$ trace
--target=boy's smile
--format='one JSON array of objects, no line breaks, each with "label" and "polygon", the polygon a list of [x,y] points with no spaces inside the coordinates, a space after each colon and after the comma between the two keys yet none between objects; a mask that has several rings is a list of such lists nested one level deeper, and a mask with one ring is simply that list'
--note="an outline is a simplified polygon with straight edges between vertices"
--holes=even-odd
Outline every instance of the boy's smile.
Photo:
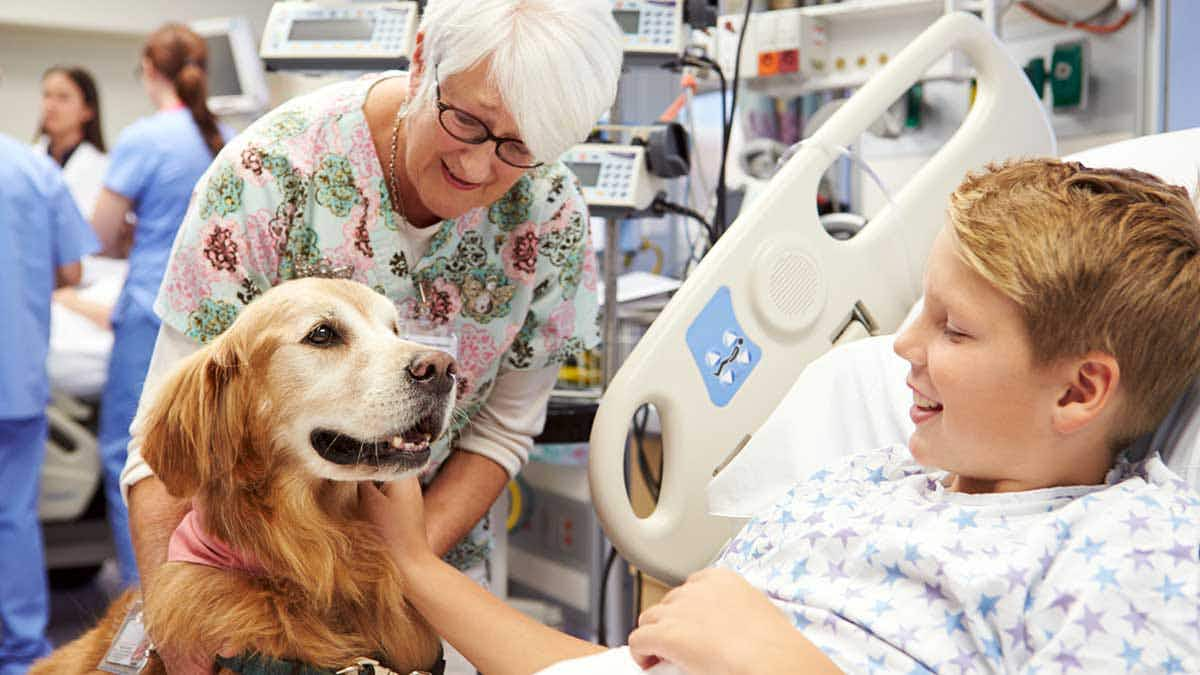
[{"label": "boy's smile", "polygon": [[936,401],[927,397],[910,382],[906,384],[913,390],[914,398],[914,404],[910,410],[910,417],[915,424],[919,425],[923,422],[931,418],[942,410],[943,406]]}]

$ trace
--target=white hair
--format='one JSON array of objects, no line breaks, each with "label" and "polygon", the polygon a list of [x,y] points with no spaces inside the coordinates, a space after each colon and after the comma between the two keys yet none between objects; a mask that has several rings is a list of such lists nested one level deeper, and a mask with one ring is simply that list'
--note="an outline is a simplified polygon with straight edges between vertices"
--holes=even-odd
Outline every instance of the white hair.
[{"label": "white hair", "polygon": [[573,145],[584,140],[601,115],[610,108],[615,98],[622,60],[622,37],[607,0],[429,0],[418,29],[424,34],[423,48],[425,72],[416,98],[423,102],[432,96],[435,66],[440,79],[469,69],[484,59],[491,57],[489,79],[516,123],[522,140],[540,161],[553,161]]}]

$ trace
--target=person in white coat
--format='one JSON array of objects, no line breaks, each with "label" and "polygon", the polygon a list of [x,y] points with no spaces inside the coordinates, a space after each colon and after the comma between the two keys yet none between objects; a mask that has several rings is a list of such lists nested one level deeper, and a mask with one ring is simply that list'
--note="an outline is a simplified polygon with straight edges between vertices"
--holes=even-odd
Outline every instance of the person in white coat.
[{"label": "person in white coat", "polygon": [[81,213],[90,219],[108,166],[108,158],[101,128],[98,90],[91,74],[85,69],[74,66],[53,66],[42,77],[42,106],[38,137],[34,147],[48,155],[61,167],[64,180]]}]

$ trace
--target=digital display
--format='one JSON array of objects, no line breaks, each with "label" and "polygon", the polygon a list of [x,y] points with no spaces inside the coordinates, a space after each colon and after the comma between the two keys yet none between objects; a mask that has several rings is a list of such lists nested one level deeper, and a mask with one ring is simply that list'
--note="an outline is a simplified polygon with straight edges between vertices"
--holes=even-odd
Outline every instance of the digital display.
[{"label": "digital display", "polygon": [[564,162],[567,166],[578,178],[582,186],[587,187],[593,187],[597,184],[602,164],[594,162]]},{"label": "digital display", "polygon": [[639,30],[640,10],[613,10],[613,15],[617,23],[624,33],[632,35],[638,34]]},{"label": "digital display", "polygon": [[230,40],[228,34],[218,34],[206,37],[206,42],[208,55],[207,64],[207,72],[208,92],[210,96],[238,96],[243,94],[235,63],[235,59]]},{"label": "digital display", "polygon": [[370,19],[296,19],[292,23],[288,36],[289,41],[369,41],[374,33],[374,21]]}]

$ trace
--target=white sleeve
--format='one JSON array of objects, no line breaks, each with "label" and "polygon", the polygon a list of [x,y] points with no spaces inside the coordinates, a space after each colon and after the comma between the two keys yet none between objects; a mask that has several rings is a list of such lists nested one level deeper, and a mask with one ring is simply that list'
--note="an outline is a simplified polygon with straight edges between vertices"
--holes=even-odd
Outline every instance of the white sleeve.
[{"label": "white sleeve", "polygon": [[548,401],[557,378],[558,364],[553,365],[538,370],[526,371],[501,369],[493,389],[483,407],[467,427],[455,447],[487,457],[506,469],[510,476],[515,476],[528,459],[534,436],[540,434],[544,426]]},{"label": "white sleeve", "polygon": [[[137,413],[130,429],[135,429],[140,425],[143,411],[152,399],[155,389],[169,372],[182,360],[199,350],[202,346],[178,330],[163,322],[160,328],[140,399]],[[141,480],[154,474],[143,458],[139,443],[138,434],[134,433],[127,450],[127,460],[120,478],[120,487],[123,500],[128,501],[128,491],[131,486]]]},{"label": "white sleeve", "polygon": [[535,675],[684,675],[683,670],[676,665],[663,661],[644,671],[632,658],[628,645],[618,648],[587,656],[561,661],[535,673]]}]

